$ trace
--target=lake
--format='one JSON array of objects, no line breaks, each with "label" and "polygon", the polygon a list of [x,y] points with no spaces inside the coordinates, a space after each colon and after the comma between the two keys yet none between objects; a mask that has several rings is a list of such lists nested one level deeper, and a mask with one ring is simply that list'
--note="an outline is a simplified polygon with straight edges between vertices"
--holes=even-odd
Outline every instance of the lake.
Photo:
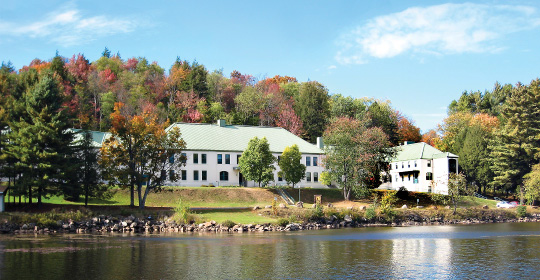
[{"label": "lake", "polygon": [[98,235],[71,234],[50,236],[42,235],[0,235],[0,279],[276,279],[384,279],[507,279],[511,278],[540,279],[540,223],[501,223],[495,224],[409,227],[366,228],[288,232],[215,234],[189,234],[173,233],[169,234],[129,235],[116,234]]}]

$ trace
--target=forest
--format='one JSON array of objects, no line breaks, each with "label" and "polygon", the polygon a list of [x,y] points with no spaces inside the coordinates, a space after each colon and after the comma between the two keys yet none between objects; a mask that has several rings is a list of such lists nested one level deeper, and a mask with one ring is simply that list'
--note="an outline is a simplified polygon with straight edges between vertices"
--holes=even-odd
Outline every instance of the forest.
[{"label": "forest", "polygon": [[[491,91],[463,92],[460,98],[448,105],[448,116],[438,128],[422,135],[412,120],[392,107],[390,101],[371,98],[355,98],[330,92],[324,85],[316,81],[299,82],[295,77],[277,75],[273,77],[258,78],[235,71],[227,75],[220,70],[208,71],[204,65],[196,61],[191,62],[177,58],[168,71],[143,57],[123,59],[118,53],[113,55],[106,47],[98,60],[91,62],[81,53],[67,58],[57,54],[49,60],[35,59],[20,69],[15,69],[10,62],[2,62],[0,69],[0,124],[2,128],[0,165],[12,167],[3,169],[3,177],[15,176],[14,170],[25,166],[37,174],[33,177],[43,179],[36,189],[40,196],[49,192],[44,185],[66,181],[47,173],[66,175],[68,168],[61,169],[60,159],[72,138],[55,133],[69,128],[109,132],[112,127],[111,116],[115,113],[129,119],[135,116],[152,115],[159,125],[177,122],[212,123],[224,118],[229,124],[281,127],[313,143],[332,123],[344,118],[359,120],[366,129],[378,127],[385,135],[393,147],[404,141],[425,142],[438,148],[458,155],[461,168],[469,183],[482,193],[521,193],[533,199],[538,197],[537,187],[540,183],[539,151],[540,147],[540,82],[536,79],[529,84],[505,85],[496,84]],[[20,192],[28,195],[32,188]],[[62,188],[52,188],[57,192],[62,192]],[[43,164],[45,157],[50,164]]]}]

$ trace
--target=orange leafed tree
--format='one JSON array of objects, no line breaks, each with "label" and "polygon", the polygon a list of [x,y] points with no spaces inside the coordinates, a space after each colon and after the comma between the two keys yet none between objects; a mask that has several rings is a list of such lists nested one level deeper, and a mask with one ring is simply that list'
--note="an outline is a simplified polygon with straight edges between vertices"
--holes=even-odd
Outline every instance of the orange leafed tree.
[{"label": "orange leafed tree", "polygon": [[398,114],[398,132],[399,140],[400,142],[409,141],[418,142],[422,140],[422,136],[419,128],[415,126],[413,121],[409,120],[409,118],[402,116]]},{"label": "orange leafed tree", "polygon": [[179,170],[184,164],[182,159],[174,160],[175,154],[179,154],[185,147],[185,143],[182,139],[179,129],[175,128],[167,131],[168,123],[159,124],[156,115],[147,111],[135,116],[124,116],[121,112],[123,103],[116,103],[114,111],[111,115],[111,137],[106,140],[101,149],[101,163],[103,167],[105,176],[111,183],[130,187],[131,199],[131,206],[134,206],[134,189],[137,189],[139,207],[144,208],[148,194],[153,191],[161,188],[168,174],[171,181],[175,181]]}]

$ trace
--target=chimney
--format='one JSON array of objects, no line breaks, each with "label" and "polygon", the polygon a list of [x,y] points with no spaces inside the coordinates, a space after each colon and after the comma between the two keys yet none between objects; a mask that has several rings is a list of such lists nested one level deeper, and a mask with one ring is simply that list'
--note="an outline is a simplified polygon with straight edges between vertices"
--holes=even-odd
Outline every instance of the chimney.
[{"label": "chimney", "polygon": [[316,140],[316,144],[319,149],[323,149],[324,147],[324,145],[322,137],[317,137]]},{"label": "chimney", "polygon": [[226,120],[220,119],[217,121],[217,124],[221,127],[225,127],[226,125]]}]

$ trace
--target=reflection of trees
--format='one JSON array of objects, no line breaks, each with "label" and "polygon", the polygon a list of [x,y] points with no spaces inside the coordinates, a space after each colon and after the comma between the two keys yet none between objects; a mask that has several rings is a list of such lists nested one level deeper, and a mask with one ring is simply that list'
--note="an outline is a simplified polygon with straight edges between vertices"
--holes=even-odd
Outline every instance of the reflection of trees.
[{"label": "reflection of trees", "polygon": [[392,244],[392,268],[391,270],[395,278],[414,278],[423,275],[422,277],[428,277],[428,273],[435,278],[443,278],[448,277],[451,266],[450,260],[452,253],[452,246],[450,239],[433,239],[419,238],[417,239],[405,238],[403,239],[395,239],[391,240]]}]

